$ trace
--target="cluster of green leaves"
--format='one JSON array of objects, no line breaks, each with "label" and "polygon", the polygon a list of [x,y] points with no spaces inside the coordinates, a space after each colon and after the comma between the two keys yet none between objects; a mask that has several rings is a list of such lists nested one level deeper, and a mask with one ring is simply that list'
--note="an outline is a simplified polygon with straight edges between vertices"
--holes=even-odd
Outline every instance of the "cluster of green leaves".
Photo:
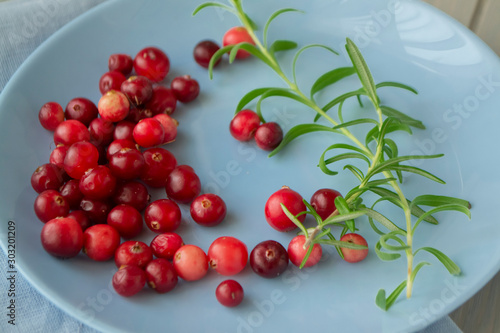
[{"label": "cluster of green leaves", "polygon": [[[343,169],[351,172],[359,183],[344,196],[335,200],[337,210],[329,217],[323,221],[308,202],[304,200],[307,210],[294,217],[283,204],[282,209],[306,237],[306,246],[317,243],[334,246],[342,258],[341,248],[361,249],[365,247],[337,240],[331,231],[333,227],[341,228],[340,236],[357,230],[355,220],[365,215],[372,228],[380,237],[375,246],[375,252],[382,261],[398,260],[403,252],[406,256],[408,264],[407,278],[387,298],[385,290],[381,289],[376,297],[376,304],[384,310],[389,309],[404,289],[410,297],[414,279],[421,268],[431,263],[423,261],[413,266],[413,259],[419,252],[424,251],[434,255],[452,275],[460,275],[460,268],[445,254],[431,246],[413,250],[413,236],[422,221],[432,224],[439,224],[433,214],[444,211],[455,211],[463,213],[470,218],[470,207],[468,201],[446,196],[422,195],[410,200],[406,198],[399,184],[403,182],[403,173],[412,173],[442,184],[443,180],[430,172],[404,163],[415,160],[440,158],[444,155],[413,155],[399,156],[399,146],[389,135],[397,131],[412,134],[412,130],[425,130],[422,122],[382,103],[377,90],[387,87],[402,89],[417,95],[415,88],[396,82],[383,82],[376,84],[370,71],[359,49],[350,39],[346,39],[346,47],[352,66],[335,68],[320,76],[312,85],[307,96],[297,87],[296,66],[301,54],[309,48],[320,47],[338,56],[336,51],[327,46],[318,44],[305,45],[296,52],[291,65],[291,79],[286,76],[276,56],[276,52],[297,49],[297,43],[287,40],[277,40],[269,45],[267,36],[270,23],[284,12],[301,12],[292,8],[279,9],[269,17],[263,29],[262,42],[256,35],[257,26],[244,11],[240,0],[230,0],[231,6],[216,2],[207,2],[196,8],[193,15],[205,8],[215,6],[236,14],[256,44],[244,43],[223,47],[212,57],[209,67],[209,76],[213,77],[213,64],[225,54],[229,52],[229,63],[233,62],[239,49],[247,51],[271,68],[285,83],[286,87],[267,87],[255,89],[244,95],[236,106],[236,114],[253,102],[257,113],[263,122],[262,103],[270,97],[281,97],[291,99],[315,111],[316,115],[312,123],[296,125],[285,134],[282,142],[269,156],[274,156],[294,140],[305,134],[321,131],[346,136],[353,144],[337,143],[328,146],[319,158],[318,167],[327,175],[337,175],[338,171],[331,169],[334,163],[342,163]],[[359,78],[362,87],[336,97],[321,107],[316,101],[314,96],[327,87],[338,84],[344,79],[354,75]],[[355,97],[363,107],[363,99],[370,102],[375,113],[362,118],[344,121],[344,102]],[[404,225],[397,225],[375,207],[382,202],[389,202],[402,209]],[[303,214],[310,214],[317,220],[317,227],[306,229],[296,218]],[[356,137],[349,129],[359,125],[370,125],[363,141]],[[361,197],[367,192],[373,193],[379,197],[368,207]],[[367,166],[366,171],[355,165],[352,161],[363,161]],[[337,120],[327,113],[337,107]],[[324,125],[316,122],[322,117],[330,124]],[[312,249],[310,246],[301,267],[303,267]],[[431,207],[427,211],[422,207]]]}]

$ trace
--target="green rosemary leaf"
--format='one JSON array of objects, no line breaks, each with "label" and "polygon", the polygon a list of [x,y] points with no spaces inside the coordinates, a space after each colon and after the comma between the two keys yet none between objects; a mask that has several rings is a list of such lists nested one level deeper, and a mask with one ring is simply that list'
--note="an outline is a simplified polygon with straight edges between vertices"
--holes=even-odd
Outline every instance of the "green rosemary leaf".
[{"label": "green rosemary leaf", "polygon": [[462,205],[456,204],[445,204],[432,209],[428,211],[421,216],[419,218],[415,223],[414,227],[412,229],[412,235],[414,234],[416,229],[420,223],[426,216],[431,215],[438,212],[445,211],[456,211],[461,212],[468,216],[469,220],[471,217],[470,209]]},{"label": "green rosemary leaf", "polygon": [[282,14],[288,12],[298,12],[303,13],[303,11],[292,8],[285,8],[277,11],[272,14],[267,21],[264,27],[263,37],[263,41],[264,47],[268,48],[267,47],[267,38],[269,26],[272,21],[277,17]]},{"label": "green rosemary leaf", "polygon": [[293,49],[297,47],[297,43],[292,41],[286,40],[275,40],[271,46],[270,45],[269,51],[273,56],[275,52],[290,50]]},{"label": "green rosemary leaf", "polygon": [[[351,213],[351,209],[348,204],[346,200],[341,196],[337,196],[334,201],[336,209],[337,209],[341,216],[342,215],[347,215]],[[350,219],[345,221],[346,225],[349,229],[351,232],[355,232],[355,224],[354,219]]]},{"label": "green rosemary leaf", "polygon": [[387,311],[386,298],[386,293],[384,289],[380,289],[377,294],[376,297],[375,302],[378,307],[385,311]]},{"label": "green rosemary leaf", "polygon": [[306,236],[306,238],[308,234],[307,231],[302,223],[289,211],[283,203],[280,204],[282,209],[285,214]]},{"label": "green rosemary leaf", "polygon": [[410,206],[418,205],[422,205],[426,206],[435,207],[448,204],[453,204],[460,205],[469,209],[472,207],[469,202],[465,200],[453,197],[446,196],[432,195],[422,195],[413,199]]},{"label": "green rosemary leaf", "polygon": [[269,158],[275,155],[280,151],[293,140],[302,135],[313,132],[322,131],[337,132],[337,131],[327,126],[316,124],[299,124],[290,129],[285,135],[282,140],[278,147],[277,147],[269,154]]},{"label": "green rosemary leaf", "polygon": [[388,311],[405,288],[407,283],[407,281],[405,280],[391,293],[387,299],[386,304],[387,309]]},{"label": "green rosemary leaf", "polygon": [[212,7],[218,7],[228,11],[234,14],[236,14],[236,11],[231,7],[221,3],[217,2],[206,2],[196,7],[192,14],[194,16],[200,11],[205,8]]},{"label": "green rosemary leaf", "polygon": [[296,94],[292,91],[288,89],[282,88],[274,88],[269,90],[262,94],[256,105],[256,112],[259,116],[262,122],[266,122],[265,121],[262,115],[261,108],[261,103],[266,99],[270,97],[284,97],[292,99],[303,104],[307,106],[309,106],[309,102],[300,96]]},{"label": "green rosemary leaf", "polygon": [[[334,144],[327,148],[323,153],[320,158],[319,164],[318,165],[323,172],[328,175],[335,175],[339,173],[328,169],[325,159],[325,156],[328,151],[335,149],[343,149],[352,150],[361,154],[362,155],[366,156],[364,152],[364,151],[357,147],[351,145],[345,144]],[[337,158],[339,156],[347,158],[347,155],[343,154],[342,155],[338,155]],[[330,163],[333,163],[330,158]],[[349,156],[352,157],[354,156]]]},{"label": "green rosemary leaf", "polygon": [[314,242],[321,244],[336,246],[341,247],[339,248],[353,249],[358,250],[367,249],[368,247],[363,245],[353,244],[355,243],[341,241],[328,239],[320,238],[319,238]]},{"label": "green rosemary leaf", "polygon": [[409,91],[415,94],[418,94],[418,91],[412,87],[402,83],[396,82],[386,81],[388,82],[383,82],[376,84],[376,88],[389,87],[394,87],[404,89]]},{"label": "green rosemary leaf", "polygon": [[384,235],[385,233],[379,229],[378,229],[373,220],[373,218],[369,217],[368,218],[369,223],[373,230],[373,231],[379,235]]},{"label": "green rosemary leaf", "polygon": [[332,224],[336,224],[340,222],[344,222],[347,220],[355,219],[361,216],[366,215],[366,211],[356,211],[351,213],[338,215],[331,217],[328,218],[323,221],[322,226],[324,226]]},{"label": "green rosemary leaf", "polygon": [[359,210],[364,213],[368,216],[376,220],[377,221],[386,228],[392,232],[398,233],[403,232],[404,234],[404,231],[396,225],[389,219],[380,213],[372,209],[368,208],[364,208]]},{"label": "green rosemary leaf", "polygon": [[254,45],[247,42],[240,42],[242,43],[235,44],[231,50],[230,54],[229,55],[229,63],[233,62],[236,56],[237,51],[241,49],[242,49],[257,57],[262,61],[268,65],[269,67],[274,68],[274,64],[270,62],[270,60]]},{"label": "green rosemary leaf", "polygon": [[337,68],[326,73],[320,76],[314,83],[311,88],[310,94],[311,100],[315,94],[321,90],[337,82],[346,77],[353,75],[355,71],[354,67],[340,67],[342,68]]},{"label": "green rosemary leaf", "polygon": [[364,175],[362,171],[358,168],[352,165],[345,165],[343,169],[347,169],[352,172],[355,177],[362,182],[364,178]]},{"label": "green rosemary leaf", "polygon": [[360,95],[366,95],[366,91],[362,88],[360,88],[360,89],[346,93],[334,99],[325,105],[322,109],[322,110],[326,112],[334,106],[346,100],[346,99]]},{"label": "green rosemary leaf", "polygon": [[377,255],[381,260],[386,261],[391,261],[399,259],[401,256],[401,254],[399,253],[393,253],[383,252],[382,250],[382,246],[380,242],[381,241],[378,241],[375,246],[375,251]]},{"label": "green rosemary leaf", "polygon": [[230,51],[231,51],[234,46],[235,45],[229,45],[224,47],[223,47],[214,53],[210,60],[208,70],[210,79],[213,79],[213,69],[216,62],[219,59],[226,53]]},{"label": "green rosemary leaf", "polygon": [[445,267],[449,272],[450,274],[455,275],[459,275],[461,274],[461,270],[459,266],[452,260],[442,252],[434,248],[430,247],[423,247],[415,251],[414,255],[416,255],[419,251],[423,250],[435,256]]},{"label": "green rosemary leaf", "polygon": [[377,125],[378,125],[378,122],[376,120],[369,118],[360,118],[362,119],[358,119],[343,123],[338,125],[333,128],[336,129],[337,129],[349,127],[355,125],[371,123]]},{"label": "green rosemary leaf", "polygon": [[393,165],[387,168],[390,170],[408,172],[420,175],[438,183],[442,184],[446,184],[446,182],[440,178],[429,172],[425,170],[416,167],[403,165]]},{"label": "green rosemary leaf", "polygon": [[[309,209],[310,213],[316,220],[319,226],[322,222],[322,219],[313,207],[304,199],[303,198],[303,202],[308,209]],[[320,237],[322,236],[317,236]]]},{"label": "green rosemary leaf", "polygon": [[299,57],[304,51],[310,48],[317,47],[325,49],[336,55],[340,54],[339,53],[331,48],[327,46],[320,44],[311,44],[303,47],[297,51],[294,57],[292,64],[292,71],[293,79],[295,84],[297,83],[296,78],[296,64]]},{"label": "green rosemary leaf", "polygon": [[420,270],[423,267],[427,265],[432,265],[428,262],[420,262],[413,270],[411,274],[410,275],[410,282],[412,285],[414,281],[417,274]]},{"label": "green rosemary leaf", "polygon": [[311,243],[308,247],[307,251],[299,267],[299,269],[302,269],[305,265],[313,249],[313,242],[311,242]]},{"label": "green rosemary leaf", "polygon": [[[382,197],[387,196],[391,196],[399,200],[399,196],[394,192],[388,189],[380,187],[369,187],[368,190]],[[407,203],[410,207],[411,212],[414,216],[418,217],[422,216],[425,212],[422,208],[418,207],[420,206],[414,203],[413,206],[411,201],[407,199]],[[436,219],[432,216],[428,216],[424,218],[424,221],[437,225],[439,223],[437,219]],[[393,203],[397,205],[395,201],[390,201]],[[401,207],[400,205],[397,206]]]},{"label": "green rosemary leaf", "polygon": [[[382,236],[381,236],[379,240],[382,247],[387,250],[396,252],[399,251],[404,251],[410,249],[411,247],[405,244],[401,239],[396,236],[401,235],[405,236],[405,234],[403,231],[399,230],[400,231],[394,231],[389,233]],[[390,239],[397,242],[401,245],[399,246],[391,245],[387,243]]]},{"label": "green rosemary leaf", "polygon": [[[386,147],[390,149],[390,154],[389,158],[393,158],[398,157],[398,149],[397,145],[393,140],[388,138],[384,138],[384,142],[386,145]],[[403,181],[402,171],[396,171],[397,176],[400,183],[404,182]]]},{"label": "green rosemary leaf", "polygon": [[325,164],[328,165],[336,162],[341,160],[355,158],[363,160],[368,164],[368,167],[370,165],[370,161],[365,155],[358,153],[353,153],[345,153],[337,155],[326,160],[325,159]]},{"label": "green rosemary leaf", "polygon": [[244,95],[239,102],[236,108],[235,114],[236,114],[247,106],[251,101],[265,93],[270,90],[274,89],[276,88],[270,87],[266,87],[264,88],[258,88],[251,91]]},{"label": "green rosemary leaf", "polygon": [[387,106],[381,105],[380,108],[382,112],[385,116],[394,118],[398,119],[402,123],[410,126],[413,127],[421,129],[425,129],[425,125],[420,121],[413,118],[393,108]]},{"label": "green rosemary leaf", "polygon": [[346,42],[346,49],[348,53],[352,63],[364,88],[367,93],[367,95],[375,106],[379,106],[379,99],[376,93],[376,87],[373,78],[365,61],[361,53],[358,48],[351,39],[347,38]]},{"label": "green rosemary leaf", "polygon": [[[436,154],[434,155],[415,155],[399,156],[382,162],[375,167],[367,174],[367,178],[371,178],[375,174],[388,170],[387,169],[399,167],[406,167],[398,164],[401,162],[412,160],[428,159],[432,159],[437,158],[444,156],[443,154]],[[401,170],[404,171],[412,172],[413,167],[408,166],[408,170]],[[420,170],[422,169],[414,168]]]}]

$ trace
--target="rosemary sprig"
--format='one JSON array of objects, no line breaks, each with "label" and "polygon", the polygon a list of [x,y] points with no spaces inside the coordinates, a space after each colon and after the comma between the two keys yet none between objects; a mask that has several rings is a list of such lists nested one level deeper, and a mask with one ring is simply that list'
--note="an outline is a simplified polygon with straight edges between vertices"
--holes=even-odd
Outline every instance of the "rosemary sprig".
[{"label": "rosemary sprig", "polygon": [[[337,241],[331,232],[330,227],[342,227],[342,234],[356,230],[354,219],[366,215],[373,230],[381,236],[374,248],[378,257],[383,261],[397,260],[404,253],[407,259],[407,277],[387,298],[385,290],[380,289],[376,297],[376,305],[387,311],[406,288],[407,298],[411,297],[415,277],[421,268],[430,264],[423,261],[414,266],[414,258],[419,252],[424,251],[434,255],[452,275],[460,275],[460,268],[445,254],[432,247],[413,248],[413,237],[422,220],[434,225],[438,223],[433,214],[443,211],[458,211],[470,217],[470,204],[465,200],[445,196],[431,195],[422,195],[411,200],[407,199],[400,185],[404,172],[413,173],[442,184],[446,183],[435,175],[425,170],[403,163],[411,160],[440,158],[444,155],[418,155],[400,156],[397,143],[388,136],[392,133],[402,131],[412,134],[413,129],[425,129],[423,123],[391,107],[382,104],[377,90],[388,86],[418,94],[414,88],[398,82],[381,82],[376,84],[367,64],[359,49],[350,39],[346,38],[346,47],[352,66],[333,69],[317,79],[307,95],[298,88],[296,73],[296,65],[301,54],[309,48],[320,47],[334,54],[339,54],[329,47],[321,44],[306,45],[296,52],[292,64],[292,78],[286,75],[276,57],[276,52],[297,49],[297,43],[286,40],[276,40],[270,46],[267,35],[271,22],[284,13],[301,11],[291,8],[281,9],[272,14],[264,25],[262,42],[256,34],[257,27],[243,9],[241,0],[229,0],[231,6],[215,2],[208,2],[196,7],[193,16],[205,8],[216,6],[236,15],[255,43],[242,43],[221,48],[212,58],[209,67],[209,76],[213,77],[213,66],[218,59],[229,52],[229,62],[234,62],[237,51],[241,49],[247,51],[267,65],[284,81],[285,87],[269,87],[252,90],[242,97],[236,108],[236,114],[257,98],[256,111],[263,122],[261,105],[266,98],[278,96],[291,99],[306,106],[317,113],[313,123],[296,125],[286,133],[282,142],[269,156],[277,154],[292,141],[305,134],[320,131],[330,132],[348,138],[353,144],[332,144],[321,155],[318,166],[325,174],[332,175],[338,174],[330,165],[339,162],[345,162],[343,169],[349,170],[359,182],[344,198],[338,197],[335,202],[338,209],[323,221],[306,201],[307,211],[300,214],[312,214],[318,223],[315,228],[307,229],[282,205],[284,211],[307,238],[304,248],[316,243],[335,246],[342,257],[341,247],[363,248],[349,243]],[[322,107],[313,99],[316,93],[356,73],[362,86],[358,89],[338,96]],[[361,96],[369,100],[375,111],[374,117],[361,118],[345,122],[343,118],[343,108],[345,101],[355,96],[362,105]],[[404,227],[395,223],[375,209],[377,203],[388,201],[401,208],[404,219]],[[366,134],[364,141],[354,135],[349,128],[361,124],[374,125]],[[362,196],[369,191],[381,197],[369,207],[363,203]],[[366,162],[368,167],[364,171],[348,162],[355,159]],[[327,112],[334,107],[338,107],[338,119],[334,119]],[[329,122],[329,126],[315,123],[321,118]],[[387,230],[383,232],[375,225],[374,221]],[[433,207],[426,212],[422,206]],[[327,158],[332,151],[338,154]],[[307,254],[302,264],[307,261]]]}]

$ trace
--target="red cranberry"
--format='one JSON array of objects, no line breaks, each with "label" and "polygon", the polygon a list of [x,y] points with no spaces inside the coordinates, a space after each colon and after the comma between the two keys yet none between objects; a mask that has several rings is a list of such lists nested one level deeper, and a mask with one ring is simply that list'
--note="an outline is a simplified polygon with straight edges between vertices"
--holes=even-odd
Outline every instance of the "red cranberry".
[{"label": "red cranberry", "polygon": [[66,145],[70,146],[74,143],[84,141],[90,141],[90,134],[87,128],[84,124],[77,120],[67,120],[61,123],[55,130],[54,135],[54,141],[56,145]]},{"label": "red cranberry", "polygon": [[142,119],[146,118],[148,117],[144,115],[144,112],[145,110],[139,108],[133,105],[131,105],[130,108],[129,113],[125,119],[127,121],[133,122],[134,124],[138,122]]},{"label": "red cranberry", "polygon": [[97,117],[98,111],[96,105],[90,100],[86,98],[79,97],[73,99],[69,101],[65,109],[65,116],[67,120],[77,120],[84,124],[85,126],[89,126],[90,122]]},{"label": "red cranberry", "polygon": [[147,281],[148,286],[156,291],[156,292],[161,294],[166,293],[174,289],[177,284],[178,280],[177,274],[174,267],[172,263],[165,259],[159,258],[155,259],[148,263],[145,269]]},{"label": "red cranberry", "polygon": [[70,177],[76,179],[80,179],[84,175],[87,170],[94,168],[98,165],[99,155],[98,149],[94,145],[89,142],[77,142],[72,144],[68,150],[64,160],[64,169]]},{"label": "red cranberry", "polygon": [[53,149],[50,155],[49,162],[56,165],[61,168],[64,168],[64,159],[67,152],[69,148],[69,146],[61,145]]},{"label": "red cranberry", "polygon": [[80,253],[83,245],[83,233],[79,224],[73,218],[55,218],[47,222],[43,227],[41,233],[41,240],[43,248],[51,255],[62,258],[69,258],[74,257]]},{"label": "red cranberry", "polygon": [[203,250],[197,246],[193,245],[184,245],[176,251],[173,261],[174,267],[179,277],[187,281],[192,281],[199,280],[207,274],[208,270],[208,260],[207,256]]},{"label": "red cranberry", "polygon": [[102,200],[107,198],[111,196],[115,190],[116,184],[116,179],[108,167],[100,165],[89,170],[84,174],[80,180],[79,187],[81,193],[86,197],[91,199]]},{"label": "red cranberry", "polygon": [[69,205],[70,209],[78,209],[80,206],[80,202],[83,198],[83,194],[80,192],[79,185],[79,180],[75,179],[70,179],[72,180],[68,180],[64,185],[62,185],[59,190],[61,195],[61,197],[62,195]]},{"label": "red cranberry", "polygon": [[273,150],[280,144],[283,138],[283,132],[281,128],[277,123],[273,122],[269,122],[260,125],[255,132],[254,138],[258,147],[264,150],[269,151]]},{"label": "red cranberry", "polygon": [[181,212],[179,207],[174,201],[167,199],[160,199],[151,203],[146,209],[144,215],[145,222],[149,229],[156,233],[172,232],[176,230],[179,226],[181,222]]},{"label": "red cranberry", "polygon": [[258,115],[254,111],[246,109],[247,110],[242,110],[235,115],[231,122],[229,127],[231,135],[236,139],[240,141],[248,141],[254,138],[255,131],[256,131],[260,124],[260,119]]},{"label": "red cranberry", "polygon": [[[300,235],[293,238],[290,242],[288,248],[288,253],[290,261],[296,266],[299,267],[308,251],[310,247],[304,249],[305,240],[306,240],[304,235]],[[310,267],[316,265],[320,260],[322,256],[322,248],[320,244],[314,244],[312,251],[304,266],[305,267]]]},{"label": "red cranberry", "polygon": [[107,221],[107,217],[112,208],[109,202],[105,201],[101,201],[93,199],[87,198],[83,198],[80,203],[80,209],[84,211],[87,215],[93,224],[105,224]]},{"label": "red cranberry", "polygon": [[194,221],[199,224],[205,226],[209,227],[217,225],[221,223],[225,217],[227,210],[225,202],[218,196],[214,194],[202,194],[195,199],[191,204],[190,209],[190,213]]},{"label": "red cranberry", "polygon": [[34,207],[35,213],[40,220],[45,223],[52,219],[59,217],[66,217],[69,212],[69,206],[65,199],[61,196],[59,192],[55,190],[45,190],[37,196],[34,203]]},{"label": "red cranberry", "polygon": [[[244,42],[249,43],[255,45],[255,43],[252,38],[244,27],[233,27],[226,32],[223,37],[223,46],[234,45]],[[249,57],[250,53],[244,50],[238,50],[236,55],[236,59],[243,59]]]},{"label": "red cranberry", "polygon": [[117,122],[122,120],[126,118],[129,112],[130,108],[130,104],[126,96],[122,92],[115,90],[110,90],[101,97],[98,103],[98,111],[101,117],[106,120],[112,122]]},{"label": "red cranberry", "polygon": [[117,230],[121,237],[128,239],[133,238],[139,235],[143,228],[143,220],[142,216],[138,210],[131,206],[122,204],[114,207],[109,213],[107,217],[107,224],[113,226]]},{"label": "red cranberry", "polygon": [[[213,41],[209,40],[205,40],[198,43],[195,47],[193,52],[193,56],[196,62],[201,66],[208,69],[210,61],[212,57],[220,48],[218,44]],[[214,64],[214,68],[220,63],[221,59],[220,57]]]},{"label": "red cranberry", "polygon": [[144,106],[144,108],[150,110],[153,115],[160,114],[171,114],[175,111],[177,102],[177,98],[172,90],[167,88],[163,86],[158,85],[158,86],[153,87],[153,93],[151,98]]},{"label": "red cranberry", "polygon": [[189,75],[185,75],[178,77],[174,78],[171,83],[171,88],[178,100],[183,103],[187,103],[192,101],[199,95],[200,89],[198,82],[190,77]]},{"label": "red cranberry", "polygon": [[178,121],[166,114],[157,114],[152,118],[158,120],[164,129],[164,131],[163,144],[168,143],[175,141],[175,140],[177,136],[177,131]]},{"label": "red cranberry", "polygon": [[[350,263],[354,263],[359,262],[363,260],[367,257],[369,250],[367,249],[349,249],[341,246],[341,250],[344,257],[344,260]],[[354,233],[348,233],[341,237],[340,241],[347,242],[353,244],[359,245],[368,246],[367,242],[361,235]]]},{"label": "red cranberry", "polygon": [[113,140],[113,135],[115,128],[114,124],[101,118],[96,118],[92,120],[89,126],[90,139],[93,144],[97,146],[102,145],[109,145]]},{"label": "red cranberry", "polygon": [[170,68],[170,64],[169,60],[167,56],[163,51],[158,48],[154,47],[146,47],[137,53],[134,59],[134,68],[137,74],[144,76],[148,78],[154,82],[158,82],[163,80],[168,73]]},{"label": "red cranberry", "polygon": [[244,296],[244,292],[242,287],[237,281],[233,280],[225,280],[219,284],[215,291],[216,297],[219,303],[227,307],[234,307],[239,305],[243,300]]},{"label": "red cranberry", "polygon": [[166,187],[166,192],[168,197],[178,202],[187,204],[188,203],[198,196],[201,190],[201,183],[199,178],[193,169],[193,168],[187,165],[179,165],[168,175]]},{"label": "red cranberry", "polygon": [[218,237],[210,246],[207,253],[209,261],[210,267],[216,270],[220,275],[228,276],[237,274],[243,270],[247,263],[248,259],[248,253],[246,245],[235,237]]},{"label": "red cranberry", "polygon": [[133,136],[136,143],[140,146],[146,148],[156,146],[162,144],[165,135],[164,133],[164,129],[160,122],[156,119],[152,118],[147,118],[139,121],[136,125],[133,132]]},{"label": "red cranberry", "polygon": [[136,294],[141,291],[146,283],[146,273],[140,268],[136,266],[124,266],[117,271],[114,275],[112,279],[112,283],[113,287],[118,294],[125,297],[130,297]]},{"label": "red cranberry", "polygon": [[148,245],[140,241],[131,240],[123,243],[118,247],[115,253],[115,265],[119,268],[125,265],[132,265],[137,266],[144,269],[147,264],[153,259],[153,254],[151,250]]},{"label": "red cranberry", "polygon": [[46,129],[50,131],[54,131],[60,123],[61,124],[64,120],[64,112],[60,104],[53,102],[48,102],[42,106],[39,112],[39,120],[41,125]]},{"label": "red cranberry", "polygon": [[125,140],[134,141],[133,136],[133,130],[135,126],[135,123],[130,121],[124,120],[119,122],[118,122],[114,128],[113,137],[114,140],[119,140],[123,139]]},{"label": "red cranberry", "polygon": [[117,185],[117,187],[113,196],[113,201],[116,205],[123,204],[131,206],[140,211],[144,210],[148,204],[150,199],[150,196],[146,187],[142,184],[136,181],[129,181]]},{"label": "red cranberry", "polygon": [[310,201],[311,205],[323,220],[327,219],[336,209],[335,202],[335,198],[342,195],[341,193],[335,190],[329,189],[320,189],[313,194]]},{"label": "red cranberry", "polygon": [[139,177],[142,173],[145,164],[143,156],[141,152],[135,149],[124,148],[110,156],[109,163],[109,167],[112,173],[118,178],[124,180],[131,180]]},{"label": "red cranberry", "polygon": [[87,254],[88,257],[96,261],[106,261],[113,258],[114,254],[120,243],[120,237],[118,232],[113,227],[106,224],[97,224],[86,229],[83,235],[83,252]]},{"label": "red cranberry", "polygon": [[71,218],[75,220],[80,226],[82,230],[83,231],[84,231],[89,228],[92,224],[90,220],[85,212],[81,210],[74,210],[67,215],[67,218]]},{"label": "red cranberry", "polygon": [[184,245],[182,238],[177,233],[173,232],[167,232],[161,234],[154,237],[150,244],[150,248],[152,249],[154,255],[158,258],[162,258],[172,260],[176,251],[182,246]]},{"label": "red cranberry", "polygon": [[124,93],[132,103],[136,106],[142,105],[150,100],[152,96],[153,92],[152,84],[149,79],[143,76],[130,76],[127,80],[123,82],[120,89],[122,93]]},{"label": "red cranberry", "polygon": [[133,62],[132,57],[126,54],[113,54],[109,57],[108,62],[108,67],[110,71],[116,71],[120,72],[124,75],[128,75],[131,73],[133,66]]},{"label": "red cranberry", "polygon": [[176,166],[177,162],[175,156],[167,150],[162,148],[157,147],[148,149],[143,152],[143,156],[145,161],[145,166],[142,173],[141,178],[146,184],[152,187],[165,187],[167,183],[167,178],[168,176]]},{"label": "red cranberry", "polygon": [[40,166],[35,170],[31,177],[31,184],[34,190],[38,193],[40,193],[48,189],[57,190],[62,186],[64,179],[64,170],[57,166],[51,163],[47,163]]},{"label": "red cranberry", "polygon": [[[283,211],[281,204],[283,203],[286,208],[294,215],[295,215],[306,210],[306,207],[300,194],[292,190],[288,187],[285,186],[270,196],[265,205],[265,217],[270,226],[279,231],[285,232],[293,230],[297,227],[286,215]],[[305,220],[305,215],[302,215],[297,218],[301,222]]]},{"label": "red cranberry", "polygon": [[107,150],[107,156],[108,160],[110,159],[112,155],[119,151],[123,149],[132,149],[139,150],[137,144],[133,141],[125,139],[117,139],[110,143]]},{"label": "red cranberry", "polygon": [[99,89],[101,93],[101,94],[105,94],[107,92],[111,90],[120,90],[121,85],[126,79],[125,75],[118,71],[110,71],[102,75],[99,81]]},{"label": "red cranberry", "polygon": [[289,261],[288,255],[286,249],[279,243],[273,240],[268,240],[257,244],[250,254],[250,266],[255,273],[265,278],[273,278],[277,277],[287,269]]}]

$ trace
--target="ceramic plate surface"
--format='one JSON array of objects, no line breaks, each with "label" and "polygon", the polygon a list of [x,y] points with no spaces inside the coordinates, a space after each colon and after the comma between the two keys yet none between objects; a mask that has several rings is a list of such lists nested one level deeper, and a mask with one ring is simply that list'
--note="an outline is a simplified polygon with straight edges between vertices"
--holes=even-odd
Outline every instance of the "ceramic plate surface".
[{"label": "ceramic plate surface", "polygon": [[[0,97],[0,139],[2,146],[0,189],[0,216],[3,224],[14,219],[17,227],[17,257],[19,269],[36,288],[60,308],[87,324],[106,332],[275,332],[280,331],[409,332],[421,329],[455,309],[480,289],[500,269],[500,224],[493,208],[499,205],[498,151],[500,114],[500,64],[496,55],[465,27],[420,1],[365,0],[361,1],[270,1],[260,0],[246,1],[247,12],[262,27],[269,15],[279,8],[292,7],[304,10],[304,14],[290,13],[278,18],[270,28],[270,39],[292,39],[301,44],[324,43],[340,51],[339,57],[318,48],[304,53],[299,61],[297,75],[304,90],[321,74],[336,67],[349,65],[343,47],[347,35],[357,43],[373,72],[376,81],[400,81],[419,89],[418,97],[402,90],[387,88],[379,91],[384,103],[405,111],[426,123],[427,130],[415,130],[413,136],[397,135],[402,153],[447,154],[444,158],[422,162],[422,166],[448,181],[444,187],[413,175],[405,179],[404,188],[409,198],[428,193],[457,196],[470,200],[473,206],[471,222],[457,213],[441,214],[439,226],[422,225],[415,239],[415,246],[435,246],[455,260],[464,271],[461,277],[453,277],[434,259],[422,255],[419,259],[432,261],[433,265],[422,270],[417,278],[412,300],[400,298],[388,313],[375,307],[374,298],[379,289],[393,290],[405,277],[405,260],[383,263],[372,252],[363,263],[352,265],[342,262],[332,249],[325,249],[325,260],[315,268],[300,271],[292,267],[278,279],[261,279],[248,268],[235,277],[245,288],[246,298],[241,306],[231,309],[219,306],[214,295],[215,288],[224,278],[212,272],[204,280],[193,283],[181,282],[175,290],[163,296],[146,290],[132,298],[120,298],[111,290],[110,281],[116,269],[113,262],[95,263],[82,255],[67,261],[57,260],[43,251],[39,239],[42,226],[33,212],[33,202],[36,196],[30,185],[30,176],[38,165],[46,163],[53,148],[52,136],[39,125],[36,113],[46,101],[56,101],[64,106],[73,97],[84,96],[97,102],[100,96],[98,80],[107,69],[107,57],[113,53],[135,54],[145,46],[155,45],[166,51],[173,67],[165,83],[178,75],[189,74],[199,81],[203,91],[195,102],[179,106],[174,115],[180,122],[178,140],[167,147],[176,155],[179,163],[192,165],[203,182],[203,191],[219,193],[225,200],[229,210],[226,220],[217,228],[203,228],[192,222],[185,206],[183,223],[179,230],[186,243],[196,244],[206,251],[214,239],[223,235],[234,236],[244,241],[250,250],[262,240],[275,239],[286,246],[293,235],[276,232],[267,225],[263,211],[267,197],[283,185],[288,185],[308,199],[318,188],[331,187],[344,193],[354,186],[356,180],[346,171],[334,177],[324,175],[316,166],[321,153],[327,146],[343,140],[335,135],[310,134],[291,144],[279,155],[270,159],[252,143],[244,144],[233,140],[227,128],[239,98],[253,88],[284,84],[269,69],[253,58],[229,66],[226,61],[216,70],[214,80],[210,81],[206,70],[193,63],[192,52],[194,45],[202,39],[220,40],[225,30],[239,23],[228,13],[209,8],[193,18],[191,14],[199,1],[122,0],[107,2],[67,25],[38,48],[12,78]],[[265,118],[279,122],[286,131],[299,122],[311,122],[315,114],[299,105],[275,97],[263,104]],[[317,95],[321,103],[359,85],[355,78],[348,78],[344,83]],[[372,247],[378,238],[361,218],[358,226]],[[289,74],[292,52],[278,56]],[[355,115],[368,112],[353,101],[346,104]],[[383,211],[400,222],[398,211],[387,205]],[[146,229],[139,239],[149,242],[155,236]],[[5,251],[7,241],[6,228],[2,228],[0,241]],[[164,191],[152,191],[154,198],[165,197]]]}]

